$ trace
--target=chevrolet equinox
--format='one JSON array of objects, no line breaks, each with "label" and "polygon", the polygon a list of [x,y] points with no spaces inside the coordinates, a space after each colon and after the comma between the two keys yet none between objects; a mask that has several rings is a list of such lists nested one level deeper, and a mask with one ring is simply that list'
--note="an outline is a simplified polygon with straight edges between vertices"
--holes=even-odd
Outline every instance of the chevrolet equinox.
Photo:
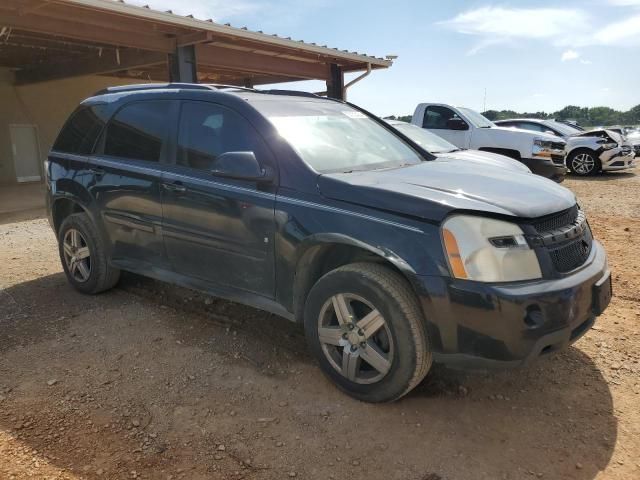
[{"label": "chevrolet equinox", "polygon": [[154,84],[107,88],[82,102],[64,125],[46,161],[48,217],[57,237],[62,265],[70,283],[81,292],[94,294],[114,287],[123,269],[262,309],[303,324],[310,348],[324,373],[343,391],[363,401],[384,402],[401,398],[424,378],[434,361],[460,367],[518,366],[571,344],[584,334],[611,301],[611,281],[605,251],[593,237],[587,221],[572,192],[542,177],[497,166],[472,164],[451,155],[434,156],[390,125],[354,105],[305,93],[190,84]]}]

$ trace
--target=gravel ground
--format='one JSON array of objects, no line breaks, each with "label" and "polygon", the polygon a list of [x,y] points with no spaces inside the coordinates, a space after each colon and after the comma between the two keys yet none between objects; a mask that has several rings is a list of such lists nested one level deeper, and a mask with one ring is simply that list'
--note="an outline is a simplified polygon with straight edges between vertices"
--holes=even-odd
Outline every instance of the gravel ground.
[{"label": "gravel ground", "polygon": [[606,245],[614,275],[614,300],[591,332],[567,350],[539,361],[527,369],[492,373],[464,373],[437,367],[417,389],[401,401],[390,405],[366,405],[342,395],[325,379],[309,357],[300,328],[272,315],[126,274],[119,288],[96,297],[84,296],[70,289],[61,270],[53,235],[44,219],[0,218],[0,478],[92,479],[97,478],[194,479],[328,479],[347,478],[426,480],[529,479],[640,479],[640,244],[640,177],[633,174],[610,174],[585,180],[571,179],[564,184],[576,192],[597,237]]}]

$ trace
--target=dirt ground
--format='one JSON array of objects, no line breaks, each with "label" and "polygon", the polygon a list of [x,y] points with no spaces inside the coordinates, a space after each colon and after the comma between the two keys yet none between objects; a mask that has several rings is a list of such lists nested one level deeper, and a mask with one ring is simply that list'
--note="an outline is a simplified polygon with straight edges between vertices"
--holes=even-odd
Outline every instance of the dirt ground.
[{"label": "dirt ground", "polygon": [[540,360],[528,369],[489,373],[465,373],[437,367],[417,389],[397,403],[377,406],[360,403],[338,392],[323,376],[308,355],[301,328],[267,314],[127,274],[117,289],[95,297],[80,295],[67,284],[59,263],[54,237],[45,219],[0,218],[0,479],[93,479],[97,478],[192,479],[405,479],[409,480],[546,479],[640,479],[640,175],[610,174],[586,180],[570,179],[565,184],[576,193],[596,235],[605,244],[614,274],[614,300],[592,331],[566,351]]}]

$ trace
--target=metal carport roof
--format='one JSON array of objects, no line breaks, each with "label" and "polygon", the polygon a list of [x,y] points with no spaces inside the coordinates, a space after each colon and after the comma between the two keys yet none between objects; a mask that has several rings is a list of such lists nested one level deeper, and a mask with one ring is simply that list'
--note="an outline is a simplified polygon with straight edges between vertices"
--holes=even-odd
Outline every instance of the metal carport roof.
[{"label": "metal carport roof", "polygon": [[326,80],[330,96],[342,96],[345,72],[372,70],[391,67],[391,60],[263,33],[206,20],[164,12],[111,0],[3,0],[0,4],[0,65],[14,70],[17,85],[90,74],[107,74],[144,80],[200,81],[242,85],[255,85],[312,79]]}]

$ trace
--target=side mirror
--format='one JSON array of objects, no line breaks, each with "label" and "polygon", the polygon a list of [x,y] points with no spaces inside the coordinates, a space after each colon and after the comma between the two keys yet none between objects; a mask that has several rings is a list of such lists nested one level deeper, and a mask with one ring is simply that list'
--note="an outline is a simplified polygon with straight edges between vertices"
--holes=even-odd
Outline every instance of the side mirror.
[{"label": "side mirror", "polygon": [[220,155],[216,158],[211,174],[216,176],[237,179],[253,181],[268,181],[272,179],[272,172],[266,169],[261,168],[253,152],[249,151],[236,151],[234,152],[227,152]]},{"label": "side mirror", "polygon": [[468,130],[469,128],[468,124],[463,120],[459,119],[449,119],[446,123],[446,128],[452,130]]}]

